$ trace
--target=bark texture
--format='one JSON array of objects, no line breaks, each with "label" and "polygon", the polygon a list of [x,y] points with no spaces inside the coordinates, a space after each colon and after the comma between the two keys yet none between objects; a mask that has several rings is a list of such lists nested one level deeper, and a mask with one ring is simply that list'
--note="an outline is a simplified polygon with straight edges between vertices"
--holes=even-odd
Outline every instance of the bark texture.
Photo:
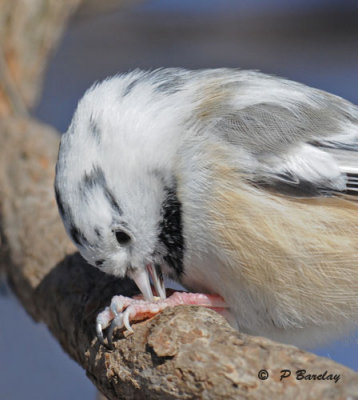
[{"label": "bark texture", "polygon": [[[262,338],[244,335],[230,328],[224,319],[212,311],[196,307],[181,307],[166,310],[155,318],[135,325],[133,336],[116,332],[115,351],[107,352],[95,338],[94,326],[96,314],[108,303],[114,294],[132,295],[136,290],[131,281],[114,279],[101,273],[85,263],[67,237],[57,212],[53,190],[54,168],[60,136],[53,129],[30,118],[27,111],[38,95],[45,64],[50,50],[56,43],[68,17],[80,1],[32,0],[0,0],[1,15],[0,33],[0,112],[2,116],[0,128],[0,190],[1,264],[5,269],[12,287],[26,309],[36,320],[45,322],[64,350],[86,370],[89,377],[107,398],[112,399],[262,399],[268,398],[329,399],[358,399],[358,373],[324,358]],[[306,369],[307,373],[340,375],[339,381],[296,381],[295,370]],[[292,376],[280,382],[281,369],[292,369]],[[269,372],[268,380],[260,380],[257,375],[262,368]]]}]

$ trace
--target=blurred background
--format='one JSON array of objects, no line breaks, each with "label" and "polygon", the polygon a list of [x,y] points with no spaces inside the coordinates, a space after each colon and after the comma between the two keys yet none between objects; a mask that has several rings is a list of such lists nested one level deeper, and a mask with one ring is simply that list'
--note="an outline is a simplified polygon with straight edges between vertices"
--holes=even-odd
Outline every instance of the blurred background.
[{"label": "blurred background", "polygon": [[[64,132],[67,128],[78,100],[92,83],[109,75],[137,68],[152,68],[174,66],[191,68],[228,67],[248,68],[283,76],[334,93],[358,104],[358,2],[354,0],[199,0],[143,0],[119,2],[112,0],[98,2],[91,0],[82,7],[72,19],[61,43],[48,66],[42,97],[33,112],[34,116]],[[0,292],[1,331],[0,336],[0,398],[5,400],[32,399],[40,400],[81,399],[95,399],[96,391],[82,369],[65,354],[43,325],[33,323],[7,288],[3,285]],[[358,371],[358,337],[354,336],[324,347],[313,349],[314,353],[331,358]]]}]

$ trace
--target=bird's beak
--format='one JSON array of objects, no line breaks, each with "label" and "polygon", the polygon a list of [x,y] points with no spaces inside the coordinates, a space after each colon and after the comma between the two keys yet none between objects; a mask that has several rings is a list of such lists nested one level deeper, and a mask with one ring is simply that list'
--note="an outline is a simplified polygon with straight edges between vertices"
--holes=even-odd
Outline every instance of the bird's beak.
[{"label": "bird's beak", "polygon": [[144,269],[142,268],[130,271],[128,274],[131,279],[133,279],[146,300],[152,302],[154,301],[154,298],[150,282],[149,276],[151,277],[156,291],[160,297],[160,298],[165,299],[166,297],[166,292],[163,278],[161,270],[159,265],[152,266],[152,264],[148,264]]},{"label": "bird's beak", "polygon": [[152,279],[155,289],[160,298],[164,300],[166,297],[166,291],[163,276],[160,265],[156,264],[154,266],[151,264],[147,264],[146,268],[149,274]]}]

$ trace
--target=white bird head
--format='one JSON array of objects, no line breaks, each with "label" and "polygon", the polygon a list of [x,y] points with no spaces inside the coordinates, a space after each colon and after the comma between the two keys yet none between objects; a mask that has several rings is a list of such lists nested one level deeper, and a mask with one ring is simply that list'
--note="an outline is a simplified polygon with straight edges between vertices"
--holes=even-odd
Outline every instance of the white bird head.
[{"label": "white bird head", "polygon": [[[181,215],[181,205],[176,194],[176,179],[169,165],[171,149],[163,150],[163,146],[150,131],[154,129],[148,121],[147,116],[133,110],[131,99],[126,100],[123,91],[127,85],[120,76],[111,80],[96,85],[89,90],[79,104],[69,128],[62,138],[56,170],[55,192],[60,213],[67,231],[83,257],[92,265],[107,273],[122,277],[127,275],[134,279],[144,296],[149,299],[153,296],[148,278],[151,274],[157,292],[161,297],[165,296],[161,268],[166,266],[173,276],[181,273],[183,259],[183,241]],[[155,125],[155,129],[164,129],[165,122],[157,118]],[[158,157],[158,146],[162,146],[160,152],[163,156]]]}]

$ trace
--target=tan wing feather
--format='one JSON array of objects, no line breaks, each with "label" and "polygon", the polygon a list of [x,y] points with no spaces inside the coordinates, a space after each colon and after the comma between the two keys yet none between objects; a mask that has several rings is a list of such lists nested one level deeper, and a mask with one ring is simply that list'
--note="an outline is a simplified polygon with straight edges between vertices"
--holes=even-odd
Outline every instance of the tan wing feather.
[{"label": "tan wing feather", "polygon": [[349,197],[299,199],[268,192],[250,185],[237,171],[217,164],[214,168],[214,183],[210,207],[213,233],[219,238],[220,246],[223,250],[222,257],[241,269],[242,279],[254,290],[260,290],[263,296],[268,296],[276,302],[276,306],[289,315],[302,314],[307,321],[311,320],[313,324],[317,320],[335,323],[340,320],[356,318],[358,313],[358,203],[349,200]]}]

